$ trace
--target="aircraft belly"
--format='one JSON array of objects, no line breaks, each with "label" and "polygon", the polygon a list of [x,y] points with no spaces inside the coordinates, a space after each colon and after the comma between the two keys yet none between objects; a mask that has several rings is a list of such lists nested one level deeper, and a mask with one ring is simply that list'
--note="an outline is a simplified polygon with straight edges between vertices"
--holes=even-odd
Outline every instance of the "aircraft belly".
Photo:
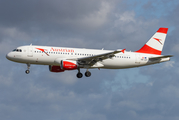
[{"label": "aircraft belly", "polygon": [[109,60],[104,60],[103,62],[104,68],[113,69],[119,69],[128,68],[135,65],[135,62],[134,61],[129,59],[130,60],[120,59],[115,59],[111,60],[113,59],[107,59]]},{"label": "aircraft belly", "polygon": [[33,55],[33,57],[22,57],[21,60],[20,60],[17,62],[24,63],[36,64],[43,65],[49,65],[54,64],[54,59],[51,57],[45,56]]}]

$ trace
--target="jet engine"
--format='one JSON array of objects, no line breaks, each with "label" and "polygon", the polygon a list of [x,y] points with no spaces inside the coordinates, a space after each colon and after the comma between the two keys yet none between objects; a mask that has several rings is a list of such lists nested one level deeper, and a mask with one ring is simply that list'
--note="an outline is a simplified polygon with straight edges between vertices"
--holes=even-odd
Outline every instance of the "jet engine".
[{"label": "jet engine", "polygon": [[49,68],[50,72],[64,72],[66,70],[62,70],[60,66],[57,66],[49,65]]},{"label": "jet engine", "polygon": [[61,62],[61,69],[64,70],[73,70],[77,69],[78,65],[77,61],[63,60]]}]

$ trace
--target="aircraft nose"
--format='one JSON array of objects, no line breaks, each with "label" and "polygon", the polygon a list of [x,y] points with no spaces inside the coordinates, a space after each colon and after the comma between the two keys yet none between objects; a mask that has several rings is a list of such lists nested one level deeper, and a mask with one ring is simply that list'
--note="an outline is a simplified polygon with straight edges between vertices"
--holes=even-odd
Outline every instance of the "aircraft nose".
[{"label": "aircraft nose", "polygon": [[7,59],[10,60],[12,56],[11,53],[8,53],[6,56]]}]

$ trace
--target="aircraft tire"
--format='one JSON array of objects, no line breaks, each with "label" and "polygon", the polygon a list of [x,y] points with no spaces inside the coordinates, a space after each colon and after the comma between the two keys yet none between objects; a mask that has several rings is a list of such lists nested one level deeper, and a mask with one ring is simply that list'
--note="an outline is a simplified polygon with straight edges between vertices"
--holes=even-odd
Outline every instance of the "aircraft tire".
[{"label": "aircraft tire", "polygon": [[25,73],[28,74],[31,72],[28,70],[26,70]]},{"label": "aircraft tire", "polygon": [[86,70],[85,75],[86,77],[90,77],[91,76],[91,72],[87,71]]},{"label": "aircraft tire", "polygon": [[82,78],[83,76],[83,74],[79,72],[79,74],[78,72],[76,76],[78,77],[76,78]]}]

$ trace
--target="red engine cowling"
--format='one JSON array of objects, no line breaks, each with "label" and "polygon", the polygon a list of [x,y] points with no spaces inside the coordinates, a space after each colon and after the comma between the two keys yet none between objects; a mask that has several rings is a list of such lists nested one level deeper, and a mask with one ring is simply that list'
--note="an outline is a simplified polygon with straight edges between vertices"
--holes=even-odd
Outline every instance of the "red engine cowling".
[{"label": "red engine cowling", "polygon": [[64,72],[66,70],[62,70],[60,66],[57,66],[49,65],[49,70],[52,72]]},{"label": "red engine cowling", "polygon": [[62,60],[61,63],[61,69],[64,70],[73,70],[77,69],[78,65],[76,61]]}]

